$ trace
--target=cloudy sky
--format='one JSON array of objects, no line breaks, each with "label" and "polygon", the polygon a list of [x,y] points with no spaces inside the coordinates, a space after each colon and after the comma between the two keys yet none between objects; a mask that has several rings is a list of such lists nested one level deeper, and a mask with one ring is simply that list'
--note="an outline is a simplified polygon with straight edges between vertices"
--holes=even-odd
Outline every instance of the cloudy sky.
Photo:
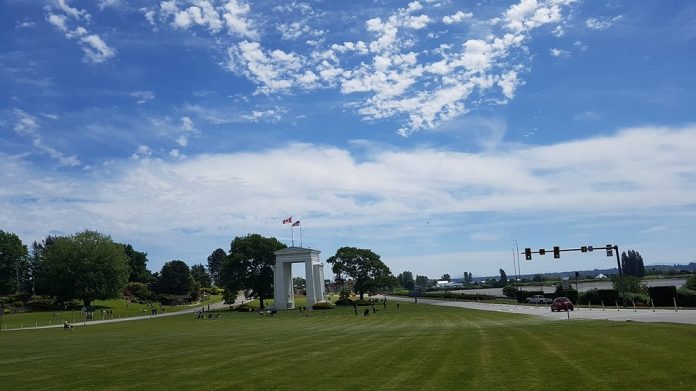
[{"label": "cloudy sky", "polygon": [[[640,252],[648,264],[696,261],[696,6],[693,2],[650,0],[393,1],[93,0],[0,0],[0,229],[17,233],[25,243],[93,228],[149,254],[151,271],[174,259],[203,264],[215,248],[228,249],[233,237],[255,232],[293,243],[287,216],[301,221],[302,231],[294,229],[294,244],[320,249],[324,260],[342,246],[370,248],[397,274],[405,270],[430,276],[495,275],[500,267],[513,274],[512,246],[539,248],[613,244]],[[615,267],[615,260],[597,251],[591,254],[564,253],[559,261],[548,255],[520,262],[524,273]]]}]

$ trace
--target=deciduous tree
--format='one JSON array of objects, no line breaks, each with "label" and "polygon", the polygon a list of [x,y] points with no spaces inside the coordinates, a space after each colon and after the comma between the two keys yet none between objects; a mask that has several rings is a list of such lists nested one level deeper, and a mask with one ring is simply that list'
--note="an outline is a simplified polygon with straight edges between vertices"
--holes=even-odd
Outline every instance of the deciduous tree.
[{"label": "deciduous tree", "polygon": [[224,262],[227,257],[227,255],[223,249],[218,248],[207,258],[208,264],[208,270],[210,274],[215,285],[221,287],[222,285],[221,273]]},{"label": "deciduous tree", "polygon": [[173,260],[164,264],[159,274],[156,286],[156,291],[163,294],[186,295],[191,293],[193,279],[192,279],[190,270],[187,264],[180,260]]},{"label": "deciduous tree", "polygon": [[28,268],[28,262],[27,258],[28,254],[27,248],[16,234],[0,230],[0,295],[18,293],[22,285],[25,273]]},{"label": "deciduous tree", "polygon": [[346,275],[354,279],[353,289],[360,295],[360,299],[362,300],[366,292],[374,291],[380,288],[391,286],[396,282],[389,269],[380,259],[379,255],[368,249],[362,249],[351,247],[343,247],[338,249],[335,255],[327,259],[327,263],[331,264],[333,273],[339,276]]},{"label": "deciduous tree", "polygon": [[195,281],[197,281],[201,287],[211,287],[211,277],[207,270],[202,264],[201,264],[191,266],[191,275]]},{"label": "deciduous tree", "polygon": [[222,281],[225,288],[225,298],[229,301],[234,300],[238,291],[244,290],[247,297],[259,298],[261,308],[265,308],[265,300],[273,296],[273,268],[275,264],[275,256],[273,252],[288,247],[274,238],[267,238],[257,234],[250,234],[244,237],[237,237],[232,241],[229,255],[223,263],[222,272]]},{"label": "deciduous tree", "polygon": [[85,306],[89,306],[94,299],[107,299],[117,297],[128,281],[129,270],[127,257],[122,246],[113,242],[110,237],[95,231],[88,230],[71,236],[56,237],[51,245],[45,248],[45,254],[40,266],[39,277],[48,294],[55,296],[60,302],[75,299],[81,299]]}]

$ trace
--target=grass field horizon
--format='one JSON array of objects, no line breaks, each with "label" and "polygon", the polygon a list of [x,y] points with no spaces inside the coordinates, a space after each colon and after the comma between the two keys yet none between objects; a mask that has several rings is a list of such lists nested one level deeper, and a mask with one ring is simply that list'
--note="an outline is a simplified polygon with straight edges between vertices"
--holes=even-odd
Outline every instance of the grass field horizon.
[{"label": "grass field horizon", "polygon": [[80,327],[71,332],[57,329],[0,332],[0,366],[3,370],[3,390],[85,389],[241,389],[337,389],[341,390],[460,389],[467,386],[476,389],[692,389],[696,383],[696,367],[692,364],[696,349],[696,327],[687,325],[622,323],[601,321],[547,321],[536,317],[408,303],[402,303],[400,309],[391,308],[366,317],[354,315],[352,308],[310,312],[309,317],[297,311],[282,311],[275,317],[224,311],[219,319],[196,319],[190,315]]}]

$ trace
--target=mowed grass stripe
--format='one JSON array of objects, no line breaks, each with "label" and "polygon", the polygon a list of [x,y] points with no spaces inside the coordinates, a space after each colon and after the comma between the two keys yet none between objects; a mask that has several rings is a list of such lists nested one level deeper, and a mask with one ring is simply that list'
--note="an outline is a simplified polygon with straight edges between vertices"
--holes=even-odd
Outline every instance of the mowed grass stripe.
[{"label": "mowed grass stripe", "polygon": [[312,312],[309,317],[295,311],[283,311],[273,318],[247,313],[222,312],[219,320],[196,320],[190,315],[78,328],[72,332],[56,329],[0,333],[0,366],[3,370],[3,389],[102,389],[106,390],[169,389],[303,390],[310,389],[334,389],[338,390],[471,389],[696,389],[696,368],[691,364],[696,348],[696,328],[692,326],[580,321],[545,321],[535,317],[403,303],[398,311],[393,306],[367,317],[355,316],[351,308]]}]

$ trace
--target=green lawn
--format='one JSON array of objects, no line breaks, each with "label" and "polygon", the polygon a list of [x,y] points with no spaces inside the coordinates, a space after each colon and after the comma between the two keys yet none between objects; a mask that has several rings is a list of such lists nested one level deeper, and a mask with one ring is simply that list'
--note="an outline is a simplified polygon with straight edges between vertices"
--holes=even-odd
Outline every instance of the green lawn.
[{"label": "green lawn", "polygon": [[311,312],[308,317],[298,311],[283,311],[274,317],[223,311],[220,320],[198,320],[189,315],[75,328],[74,332],[58,329],[7,331],[0,333],[0,361],[2,390],[84,389],[113,390],[143,389],[296,390],[499,390],[559,390],[687,390],[696,389],[696,327],[686,325],[577,321],[545,321],[535,317],[406,303],[397,311],[392,303],[390,309],[366,317],[354,315],[352,308]]},{"label": "green lawn", "polygon": [[[80,305],[71,310],[42,311],[11,314],[6,314],[2,317],[0,325],[2,330],[13,329],[23,327],[45,326],[50,325],[61,324],[65,320],[71,323],[79,323],[83,322],[83,316],[80,311]],[[123,318],[145,316],[150,316],[151,307],[146,304],[133,303],[123,300],[113,299],[115,300],[96,300],[91,304],[95,307],[94,320],[99,320],[113,318]],[[159,303],[154,303],[155,308],[161,313],[163,308],[165,312],[173,312],[185,309],[198,307],[214,303],[220,302],[223,298],[219,296],[210,296],[207,300],[194,304],[190,305],[168,306],[160,307]],[[103,313],[102,310],[111,310],[111,314]]]}]

